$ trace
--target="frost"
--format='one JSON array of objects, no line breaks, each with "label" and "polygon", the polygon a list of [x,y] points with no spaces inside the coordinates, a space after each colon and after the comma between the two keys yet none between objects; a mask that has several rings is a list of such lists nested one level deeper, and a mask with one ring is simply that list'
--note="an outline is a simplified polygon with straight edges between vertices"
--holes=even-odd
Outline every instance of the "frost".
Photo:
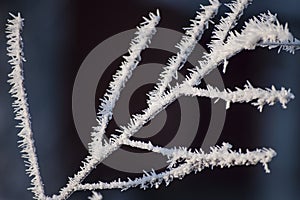
[{"label": "frost", "polygon": [[[277,48],[292,53],[300,48],[300,42],[289,31],[287,25],[281,25],[274,14],[268,12],[253,18],[246,22],[240,32],[233,30],[239,18],[252,0],[237,0],[225,5],[230,9],[215,27],[209,46],[209,52],[199,61],[199,65],[190,71],[190,73],[182,83],[178,83],[174,86],[169,85],[173,78],[177,79],[177,71],[181,69],[205,30],[221,5],[218,0],[210,0],[210,5],[206,6],[200,5],[201,9],[191,21],[191,26],[185,29],[185,34],[176,46],[179,50],[175,56],[171,57],[162,72],[154,90],[148,93],[147,107],[141,114],[132,116],[127,125],[122,127],[106,141],[102,138],[108,123],[113,115],[113,109],[122,91],[141,59],[141,52],[147,48],[156,32],[155,28],[160,20],[159,11],[155,14],[151,13],[137,28],[136,37],[131,41],[127,56],[123,56],[124,60],[115,74],[104,96],[101,101],[97,117],[98,124],[91,133],[92,141],[89,145],[89,154],[83,161],[79,171],[69,178],[68,183],[60,189],[59,193],[51,196],[46,196],[40,174],[34,143],[27,98],[23,82],[23,64],[25,60],[22,50],[23,45],[21,35],[23,20],[19,14],[15,16],[11,14],[12,19],[8,21],[6,30],[8,41],[7,54],[10,58],[9,63],[12,67],[12,71],[9,75],[11,88],[10,93],[15,100],[13,104],[15,119],[19,121],[17,127],[21,129],[19,133],[21,153],[25,160],[26,172],[31,179],[31,190],[35,199],[59,200],[66,199],[75,191],[86,190],[91,190],[93,193],[89,200],[102,199],[102,195],[93,190],[111,189],[116,188],[123,190],[133,187],[138,187],[145,189],[152,187],[158,188],[164,182],[166,186],[175,179],[180,179],[193,172],[199,172],[206,168],[256,165],[261,163],[266,173],[270,172],[268,164],[276,154],[274,150],[269,148],[258,149],[251,151],[233,150],[232,145],[225,143],[221,146],[211,147],[210,152],[206,153],[201,149],[189,149],[185,147],[178,147],[168,148],[156,146],[149,142],[135,141],[130,138],[145,124],[181,96],[196,96],[225,101],[227,110],[232,103],[250,103],[261,111],[265,105],[272,105],[279,101],[284,109],[287,103],[295,97],[288,89],[282,88],[278,90],[274,87],[263,89],[253,87],[249,82],[242,88],[236,87],[234,92],[229,89],[221,91],[217,88],[209,85],[204,89],[199,87],[201,80],[219,65],[223,65],[223,72],[225,73],[230,58],[243,50],[252,50],[258,47]],[[115,180],[110,182],[82,183],[91,171],[106,158],[122,145],[126,145],[139,149],[152,151],[168,158],[168,167],[164,172],[158,173],[154,171],[144,172],[144,176],[125,180]]]}]

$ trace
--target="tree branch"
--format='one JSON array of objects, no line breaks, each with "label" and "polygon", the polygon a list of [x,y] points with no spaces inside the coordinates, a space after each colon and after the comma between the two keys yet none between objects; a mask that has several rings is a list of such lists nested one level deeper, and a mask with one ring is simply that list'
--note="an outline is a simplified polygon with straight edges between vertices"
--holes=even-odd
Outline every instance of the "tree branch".
[{"label": "tree branch", "polygon": [[42,180],[39,170],[38,160],[34,143],[33,134],[31,126],[30,115],[27,100],[27,96],[24,85],[23,80],[23,61],[25,61],[24,54],[22,50],[23,45],[22,42],[21,33],[24,19],[21,16],[19,12],[17,16],[10,14],[13,19],[9,20],[8,21],[6,29],[6,32],[8,40],[7,55],[11,58],[8,62],[12,68],[12,72],[8,75],[10,79],[9,78],[8,83],[12,86],[9,92],[15,100],[12,105],[15,115],[15,119],[20,121],[16,127],[21,129],[18,135],[21,139],[18,143],[20,143],[19,147],[21,147],[22,158],[26,159],[25,160],[26,172],[31,177],[31,183],[32,187],[27,188],[32,191],[35,199],[45,199],[46,197],[44,191]]}]

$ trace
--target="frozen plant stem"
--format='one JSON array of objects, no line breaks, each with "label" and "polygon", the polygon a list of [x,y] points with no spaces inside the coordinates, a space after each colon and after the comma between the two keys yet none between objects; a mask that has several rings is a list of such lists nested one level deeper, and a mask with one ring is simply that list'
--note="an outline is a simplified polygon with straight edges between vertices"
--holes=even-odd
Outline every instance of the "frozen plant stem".
[{"label": "frozen plant stem", "polygon": [[[101,162],[113,152],[118,149],[123,144],[122,139],[130,138],[133,135],[147,122],[156,116],[161,111],[167,107],[171,103],[184,94],[183,89],[188,86],[197,86],[200,82],[201,79],[225,60],[224,58],[228,59],[244,49],[255,49],[261,40],[265,42],[272,41],[274,37],[279,44],[282,42],[292,41],[294,40],[292,36],[288,31],[287,27],[283,28],[272,14],[269,13],[260,15],[259,19],[254,17],[250,22],[246,24],[241,34],[234,35],[231,31],[229,35],[227,42],[219,46],[219,48],[206,56],[207,62],[200,62],[201,70],[198,66],[187,79],[180,85],[178,85],[170,89],[170,91],[163,94],[159,98],[155,97],[156,101],[153,100],[148,102],[148,108],[144,110],[142,115],[135,115],[131,118],[130,123],[126,126],[121,127],[121,130],[116,130],[121,133],[120,137],[115,139],[111,138],[110,142],[101,147],[102,156],[96,159],[99,159],[97,164]],[[255,32],[258,27],[264,28],[264,32]],[[249,36],[249,42],[247,39]],[[84,166],[82,171],[84,170]]]},{"label": "frozen plant stem", "polygon": [[286,105],[291,99],[294,99],[294,95],[288,90],[282,87],[281,90],[276,90],[274,86],[271,87],[271,89],[267,88],[265,90],[260,88],[254,88],[248,81],[243,90],[237,87],[236,86],[236,91],[231,91],[230,89],[226,89],[223,91],[219,91],[219,89],[211,86],[207,84],[207,89],[201,89],[193,87],[187,88],[183,91],[184,95],[189,96],[207,97],[211,99],[216,99],[215,104],[220,98],[226,102],[226,109],[230,108],[230,103],[234,103],[238,102],[241,103],[245,102],[247,103],[256,100],[256,102],[250,103],[255,106],[262,112],[263,106],[266,104],[270,105],[274,105],[276,101],[280,102],[283,108],[287,108]]},{"label": "frozen plant stem", "polygon": [[[199,172],[206,168],[221,167],[219,168],[243,165],[256,165],[257,163],[261,163],[265,169],[266,173],[270,173],[267,163],[276,155],[275,151],[271,149],[258,149],[255,151],[246,151],[246,153],[242,153],[240,148],[238,152],[231,150],[232,146],[226,142],[220,147],[211,147],[211,153],[204,153],[202,150],[193,152],[183,147],[169,149],[167,148],[154,146],[151,142],[146,143],[138,141],[128,140],[124,140],[123,144],[136,148],[155,152],[167,157],[169,165],[168,170],[158,174],[156,174],[154,170],[150,173],[145,172],[145,173],[142,177],[132,180],[128,178],[128,181],[122,181],[119,179],[109,183],[101,182],[89,184],[80,184],[79,190],[113,189],[117,188],[125,190],[131,187],[139,187],[143,189],[154,186],[157,188],[163,181],[167,186],[173,179],[177,178],[181,179],[192,172]],[[185,162],[177,167],[178,161]]]},{"label": "frozen plant stem", "polygon": [[160,75],[159,81],[155,87],[155,90],[149,92],[149,98],[148,103],[156,99],[154,98],[161,96],[165,91],[167,87],[171,88],[170,84],[173,77],[176,79],[178,78],[177,71],[181,69],[185,64],[187,59],[192,52],[195,46],[201,38],[204,30],[208,28],[208,24],[211,19],[217,14],[220,3],[216,0],[210,1],[211,5],[205,6],[201,6],[201,11],[197,13],[195,19],[191,20],[191,24],[189,28],[184,28],[186,31],[181,40],[176,46],[180,50],[177,54],[169,59],[167,64],[163,71]]},{"label": "frozen plant stem", "polygon": [[[182,83],[177,82],[175,86],[170,85],[173,78],[177,79],[177,73],[183,66],[207,27],[209,22],[216,14],[221,4],[218,0],[210,0],[210,5],[201,7],[201,11],[197,13],[189,28],[185,28],[185,34],[176,46],[179,50],[175,56],[171,57],[162,72],[154,90],[148,93],[148,108],[142,111],[142,114],[133,115],[126,126],[122,126],[110,137],[108,141],[103,138],[108,123],[112,118],[114,108],[123,88],[141,59],[141,52],[148,47],[156,30],[156,26],[160,20],[159,11],[155,14],[151,13],[137,29],[136,36],[131,42],[128,53],[115,75],[101,101],[97,117],[98,124],[91,133],[92,141],[89,145],[89,154],[83,161],[79,171],[73,175],[57,195],[46,196],[44,190],[39,170],[30,123],[30,118],[23,81],[22,61],[25,61],[22,50],[22,39],[20,35],[23,20],[19,14],[8,21],[7,27],[8,49],[8,54],[11,58],[9,62],[12,66],[13,71],[9,74],[10,80],[8,81],[12,86],[10,93],[16,99],[13,104],[16,119],[21,121],[17,127],[21,128],[19,135],[21,139],[20,144],[22,155],[25,159],[27,173],[31,176],[32,191],[35,199],[59,200],[68,198],[73,192],[81,190],[91,190],[119,188],[123,190],[133,187],[139,187],[145,189],[152,186],[159,187],[163,181],[167,185],[175,178],[181,178],[192,172],[199,172],[208,167],[229,167],[239,165],[254,165],[261,163],[268,174],[270,171],[267,165],[276,154],[274,150],[265,148],[252,151],[233,151],[230,144],[224,142],[222,147],[211,147],[211,152],[205,153],[201,150],[192,150],[182,147],[167,148],[155,146],[151,142],[147,143],[133,140],[130,138],[143,127],[142,126],[173,102],[182,96],[196,96],[225,101],[228,109],[231,103],[242,102],[250,102],[261,111],[264,105],[272,105],[277,102],[281,103],[283,108],[295,96],[287,89],[276,90],[274,86],[270,89],[255,88],[248,82],[243,89],[237,88],[235,92],[228,89],[222,91],[209,85],[204,89],[198,87],[202,79],[221,64],[225,74],[229,59],[243,50],[252,50],[259,47],[277,48],[292,53],[300,48],[299,40],[293,37],[286,26],[282,26],[273,14],[269,12],[250,19],[244,26],[240,32],[233,30],[244,9],[253,1],[249,0],[237,0],[225,5],[231,10],[215,27],[209,47],[210,51],[202,57],[198,66],[194,68]],[[127,145],[136,148],[151,151],[167,157],[169,165],[166,171],[157,174],[153,171],[135,179],[126,181],[116,180],[109,183],[102,182],[81,184],[88,174],[113,152],[119,149],[123,145]],[[101,193],[93,192],[89,199],[102,199]]]},{"label": "frozen plant stem", "polygon": [[160,19],[159,12],[157,9],[157,16],[150,12],[149,17],[151,19],[144,18],[145,22],[141,23],[140,27],[137,27],[138,31],[136,32],[137,36],[132,40],[129,50],[128,49],[129,56],[123,56],[124,60],[119,68],[120,68],[113,77],[113,81],[110,82],[109,87],[104,95],[103,99],[101,99],[101,103],[99,109],[97,120],[98,122],[98,126],[94,127],[94,131],[91,135],[92,137],[92,141],[89,145],[89,151],[95,158],[101,154],[101,149],[103,136],[105,132],[106,127],[108,123],[111,119],[113,114],[112,111],[115,106],[115,104],[119,98],[121,92],[125,85],[127,81],[131,76],[133,71],[136,67],[141,59],[141,53],[151,42],[152,37],[156,32],[155,26],[157,25]]},{"label": "frozen plant stem", "polygon": [[39,170],[38,160],[35,152],[35,148],[32,130],[31,127],[30,115],[27,100],[27,95],[25,91],[23,80],[23,69],[22,67],[25,60],[22,50],[22,39],[20,34],[22,29],[23,23],[20,13],[16,16],[10,14],[12,18],[11,20],[8,20],[6,31],[8,40],[7,54],[10,58],[9,63],[12,67],[12,72],[8,76],[11,78],[7,82],[12,86],[10,91],[11,95],[15,100],[12,105],[14,109],[15,119],[20,121],[16,127],[21,129],[18,135],[21,138],[19,147],[21,148],[22,157],[25,159],[26,173],[31,177],[31,183],[32,187],[28,188],[33,192],[35,199],[45,199],[44,190],[42,181]]}]

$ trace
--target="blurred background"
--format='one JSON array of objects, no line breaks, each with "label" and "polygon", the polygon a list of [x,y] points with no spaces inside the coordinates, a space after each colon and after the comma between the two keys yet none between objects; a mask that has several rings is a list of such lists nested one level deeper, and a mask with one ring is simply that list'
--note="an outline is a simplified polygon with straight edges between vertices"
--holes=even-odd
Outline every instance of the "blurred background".
[{"label": "blurred background", "polygon": [[[20,11],[25,19],[23,37],[25,45],[24,50],[27,61],[24,66],[25,70],[25,83],[27,90],[35,141],[46,192],[50,195],[57,193],[59,189],[66,184],[68,176],[72,176],[79,168],[81,160],[87,155],[87,151],[82,144],[76,132],[72,116],[72,89],[77,72],[84,59],[93,48],[110,36],[135,27],[148,12],[159,8],[162,18],[159,26],[183,32],[181,28],[189,26],[189,19],[194,17],[200,3],[207,4],[208,0],[158,0],[98,1],[94,0],[76,1],[65,0],[23,1],[0,1],[0,74],[0,200],[32,199],[31,193],[27,191],[30,181],[24,173],[24,165],[17,146],[18,137],[11,105],[12,101],[8,93],[7,75],[11,70],[7,62],[6,49],[5,26],[9,11],[14,14]],[[294,55],[260,48],[254,51],[244,52],[230,59],[227,71],[223,76],[225,86],[232,89],[236,86],[241,87],[249,80],[255,87],[269,87],[273,84],[278,88],[282,87],[291,88],[296,97],[285,110],[278,105],[267,107],[261,113],[248,104],[234,104],[227,112],[226,121],[218,145],[224,141],[229,142],[236,148],[249,149],[268,147],[275,149],[278,154],[270,164],[271,174],[265,174],[261,166],[247,167],[235,167],[228,169],[207,169],[195,175],[190,175],[180,181],[176,180],[169,186],[145,190],[133,189],[123,192],[116,190],[102,191],[104,199],[150,199],[205,199],[209,200],[224,199],[292,200],[300,197],[300,191],[299,128],[300,86],[298,78],[300,71],[299,66],[300,60],[299,51]],[[294,36],[300,38],[300,16],[299,12],[300,2],[296,0],[257,1],[250,5],[240,21],[238,28],[242,26],[242,21],[267,10],[277,14],[282,23],[287,22]],[[103,180],[108,181],[120,177],[133,177],[137,175],[120,172],[101,165],[88,177],[87,181]],[[204,35],[200,43],[204,48],[209,41],[212,29],[210,28]],[[74,193],[71,199],[86,199],[90,192]],[[224,5],[219,13],[228,11]],[[213,21],[218,22],[220,18],[220,13]],[[168,58],[161,57],[161,63],[165,62]],[[209,112],[202,115],[209,115]]]}]

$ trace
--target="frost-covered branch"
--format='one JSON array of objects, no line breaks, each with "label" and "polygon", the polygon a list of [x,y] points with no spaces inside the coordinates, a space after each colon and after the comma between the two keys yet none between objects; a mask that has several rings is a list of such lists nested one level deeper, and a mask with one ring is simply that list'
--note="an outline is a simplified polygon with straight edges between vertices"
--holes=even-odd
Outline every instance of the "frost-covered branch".
[{"label": "frost-covered branch", "polygon": [[220,23],[216,25],[215,26],[215,30],[213,31],[212,40],[210,44],[208,45],[211,49],[212,52],[216,46],[217,47],[225,42],[226,39],[230,30],[236,26],[238,19],[242,16],[243,12],[252,1],[253,0],[237,0],[227,4],[224,4],[229,8],[231,12],[227,13],[226,12],[227,17],[221,17]]},{"label": "frost-covered branch", "polygon": [[149,44],[152,37],[156,32],[155,26],[157,25],[160,19],[159,12],[157,9],[157,15],[150,13],[149,15],[149,19],[144,17],[144,22],[140,23],[140,27],[137,27],[138,31],[136,32],[137,36],[132,40],[129,50],[129,56],[124,57],[125,60],[120,67],[120,68],[113,77],[112,83],[110,82],[109,86],[100,105],[97,119],[98,123],[98,127],[94,127],[94,131],[92,133],[92,141],[89,145],[89,151],[91,155],[87,156],[83,162],[82,161],[83,165],[77,173],[71,178],[69,180],[66,186],[61,189],[59,195],[53,195],[52,199],[65,199],[69,196],[74,192],[77,185],[105,158],[109,155],[105,152],[112,152],[112,149],[106,149],[106,146],[102,144],[103,135],[105,131],[107,124],[112,116],[112,109],[114,108],[115,104],[119,97],[121,91],[124,87],[126,82],[131,76],[132,72],[135,68],[140,60],[141,51],[145,49]]},{"label": "frost-covered branch", "polygon": [[116,130],[121,133],[121,137],[113,139],[107,144],[105,149],[108,156],[111,154],[110,150],[117,149],[122,145],[122,138],[128,138],[135,134],[142,126],[157,115],[161,111],[178,98],[183,95],[181,92],[182,88],[188,85],[193,86],[198,85],[203,77],[223,62],[244,49],[254,49],[261,41],[266,42],[278,41],[283,42],[290,42],[294,39],[286,27],[284,28],[279,23],[274,15],[269,13],[260,15],[259,18],[251,19],[249,23],[247,23],[241,33],[236,33],[230,32],[227,41],[216,50],[205,56],[205,60],[199,63],[201,68],[196,68],[188,78],[183,83],[172,88],[155,101],[148,102],[149,107],[143,111],[143,114],[139,115],[134,115],[127,126],[122,126],[120,130]]},{"label": "frost-covered branch", "polygon": [[167,186],[174,179],[178,178],[181,179],[192,172],[199,172],[206,168],[211,168],[218,167],[222,168],[243,165],[255,165],[261,162],[267,174],[270,172],[267,163],[269,163],[276,154],[274,150],[265,148],[252,151],[246,150],[246,153],[242,153],[241,148],[237,151],[232,150],[232,146],[226,142],[220,147],[216,146],[211,148],[210,153],[204,153],[202,150],[193,152],[185,148],[174,148],[170,149],[152,146],[151,142],[147,143],[127,140],[127,145],[137,148],[151,151],[163,154],[169,158],[169,167],[163,172],[158,174],[154,171],[145,173],[142,177],[133,179],[128,178],[127,182],[119,179],[108,183],[103,182],[82,184],[78,187],[78,190],[115,189],[113,188],[118,188],[125,190],[131,187],[139,187],[143,189],[155,186],[157,189],[163,181]]},{"label": "frost-covered branch", "polygon": [[[223,45],[227,38],[230,30],[231,30],[236,26],[238,19],[242,16],[243,12],[247,7],[248,5],[252,3],[252,0],[237,0],[227,4],[224,4],[229,8],[231,12],[227,13],[226,12],[227,17],[221,17],[220,23],[215,26],[215,29],[212,34],[212,38],[211,43],[207,46],[209,47],[211,52],[212,52],[221,45]],[[224,60],[223,71],[225,73],[228,62],[227,60]]]},{"label": "frost-covered branch", "polygon": [[247,103],[256,100],[256,102],[252,102],[251,104],[257,107],[261,112],[265,104],[274,105],[277,101],[281,103],[283,108],[286,108],[286,104],[292,99],[294,99],[294,95],[290,91],[290,89],[286,90],[286,89],[282,87],[281,90],[276,90],[275,85],[270,88],[263,89],[259,88],[255,88],[248,82],[244,85],[244,89],[239,89],[241,88],[236,87],[236,91],[231,91],[230,89],[226,89],[222,91],[209,85],[208,84],[207,89],[202,89],[186,86],[188,87],[182,91],[186,96],[190,96],[207,97],[211,99],[216,99],[216,103],[220,98],[226,102],[226,106],[227,110],[230,106],[230,103],[234,103],[238,102],[241,103],[245,102]]},{"label": "frost-covered branch", "polygon": [[278,47],[292,53],[297,49],[292,46],[279,45],[275,46],[266,46],[260,44],[275,43],[282,44],[295,42],[296,39],[293,36],[289,31],[287,25],[284,26],[280,24],[275,15],[274,15],[269,12],[266,14],[262,14],[249,20],[249,22],[246,22],[241,33],[234,31],[229,32],[228,40],[223,44],[217,45],[209,54],[205,55],[203,60],[199,61],[199,66],[194,69],[187,79],[186,83],[192,86],[200,84],[202,78],[208,74],[214,69],[221,64],[224,64],[224,73],[226,70],[227,60],[238,53],[243,50],[252,50],[259,46],[273,48]]},{"label": "frost-covered branch", "polygon": [[[220,91],[209,85],[206,90],[197,88],[204,77],[220,65],[224,63],[224,73],[226,69],[228,59],[243,50],[251,50],[257,47],[279,48],[292,53],[299,49],[299,40],[295,39],[289,31],[287,25],[282,26],[273,14],[269,13],[255,17],[245,24],[241,32],[232,30],[240,16],[251,0],[237,0],[227,5],[232,12],[220,21],[213,33],[213,40],[210,45],[211,51],[204,55],[198,66],[193,69],[183,82],[167,88],[173,77],[177,78],[177,70],[181,69],[207,26],[209,21],[216,13],[220,5],[219,0],[210,0],[210,6],[201,6],[202,11],[198,12],[190,27],[186,29],[185,35],[177,45],[179,52],[171,58],[161,74],[155,89],[149,93],[148,108],[144,109],[141,114],[133,115],[126,126],[122,126],[110,137],[109,141],[103,140],[107,125],[113,115],[112,111],[127,81],[140,60],[141,53],[149,44],[152,37],[156,31],[155,27],[160,20],[159,13],[155,14],[150,13],[150,19],[144,17],[145,21],[138,27],[137,35],[131,42],[128,56],[124,56],[125,61],[121,64],[120,68],[113,77],[105,94],[101,101],[97,117],[98,126],[93,128],[92,141],[89,145],[89,154],[83,161],[79,171],[70,177],[65,187],[61,188],[60,193],[49,198],[45,196],[35,151],[25,90],[23,86],[23,76],[22,63],[24,59],[22,49],[22,39],[20,35],[23,19],[19,16],[12,16],[14,20],[9,20],[7,25],[8,49],[8,55],[12,58],[9,62],[12,66],[13,71],[9,74],[10,80],[8,81],[12,86],[10,92],[15,99],[13,105],[16,117],[20,122],[17,127],[21,128],[19,135],[22,139],[20,145],[29,175],[33,177],[31,182],[34,195],[36,199],[57,200],[66,199],[74,192],[78,190],[90,190],[120,188],[124,190],[133,187],[149,188],[153,186],[158,187],[163,181],[167,185],[175,178],[181,178],[192,172],[197,172],[209,167],[229,167],[239,165],[254,165],[260,163],[264,166],[265,171],[269,173],[268,164],[276,154],[274,150],[265,148],[254,151],[233,151],[230,144],[225,143],[220,147],[212,147],[210,152],[206,153],[201,150],[191,150],[184,147],[174,148],[157,147],[152,144],[130,140],[131,136],[138,132],[144,125],[178,98],[185,95],[190,96],[208,97],[217,100],[222,99],[227,102],[227,108],[231,103],[240,102],[251,102],[261,110],[265,104],[272,105],[278,100],[284,108],[289,100],[295,97],[290,91],[285,89],[277,90],[273,87],[269,89],[254,88],[249,83],[242,89]],[[109,183],[100,182],[89,184],[82,184],[83,181],[96,166],[122,146],[125,145],[161,154],[168,158],[169,165],[166,171],[158,174],[154,171],[145,174],[141,177],[126,181],[117,180]],[[90,199],[101,199],[102,195],[94,192]]]},{"label": "frost-covered branch", "polygon": [[157,14],[149,13],[149,19],[145,17],[143,19],[145,20],[140,25],[140,27],[137,27],[138,31],[134,34],[138,35],[131,41],[129,51],[128,49],[129,56],[123,56],[124,60],[119,68],[121,68],[113,75],[113,79],[110,83],[106,92],[101,100],[97,117],[98,126],[94,127],[94,130],[91,135],[92,137],[92,141],[89,145],[89,152],[94,156],[99,156],[100,153],[99,150],[102,145],[103,134],[105,133],[106,126],[111,119],[113,114],[112,111],[115,106],[115,104],[119,98],[121,92],[125,85],[127,81],[131,76],[133,71],[136,67],[141,59],[141,52],[146,48],[151,41],[152,37],[156,32],[156,28],[155,27],[158,23],[160,19],[159,11],[157,9]]},{"label": "frost-covered branch", "polygon": [[[205,56],[205,60],[200,62],[201,68],[197,67],[183,83],[172,88],[157,99],[148,102],[148,108],[142,111],[142,114],[132,116],[127,126],[120,126],[120,130],[115,130],[121,134],[121,138],[111,138],[110,142],[102,147],[102,158],[98,160],[100,162],[123,144],[122,139],[128,139],[141,129],[144,124],[155,117],[155,116],[178,98],[183,95],[182,90],[186,85],[195,86],[201,82],[201,79],[225,60],[245,49],[253,49],[257,46],[259,42],[264,41],[262,42],[273,41],[288,42],[293,40],[293,38],[286,27],[284,28],[279,24],[274,15],[268,13],[267,15],[263,14],[258,18],[254,18],[247,23],[241,33],[234,33],[230,32],[227,41],[222,45],[220,45],[219,49]],[[253,30],[259,23],[262,27],[262,32]]]},{"label": "frost-covered branch", "polygon": [[27,95],[25,91],[23,80],[23,61],[25,61],[22,49],[23,45],[22,42],[21,33],[23,24],[23,20],[19,12],[17,16],[10,14],[12,18],[8,20],[6,31],[7,36],[8,40],[7,55],[11,58],[8,62],[12,67],[12,72],[8,75],[10,79],[9,78],[8,83],[12,86],[9,92],[14,99],[15,99],[12,105],[14,109],[15,117],[16,120],[20,121],[16,127],[21,129],[18,135],[21,138],[19,147],[21,148],[22,157],[25,159],[26,172],[31,178],[31,183],[32,187],[28,188],[33,192],[35,199],[43,199],[45,198],[43,185],[39,170],[38,159],[36,153],[31,125],[30,116],[27,100]]},{"label": "frost-covered branch", "polygon": [[184,28],[186,31],[180,42],[176,46],[180,51],[174,56],[170,57],[166,66],[160,75],[160,79],[155,87],[155,90],[149,92],[149,98],[155,99],[155,97],[162,95],[171,82],[173,77],[177,79],[178,76],[177,71],[181,69],[185,64],[187,59],[193,50],[195,46],[201,38],[204,31],[208,26],[209,20],[213,18],[217,13],[220,4],[218,0],[210,0],[211,5],[205,6],[200,5],[202,12],[197,12],[195,19],[191,20],[191,24],[189,28]]},{"label": "frost-covered branch", "polygon": [[[242,159],[250,158],[248,160],[255,159],[251,156],[246,155],[242,154],[241,149],[237,152],[232,150],[231,151],[232,145],[225,143],[222,144],[222,147],[216,146],[210,148],[211,152],[206,154],[201,148],[199,151],[197,149],[193,151],[185,147],[181,147],[177,148],[176,147],[170,148],[155,146],[150,142],[146,143],[141,141],[137,141],[130,139],[128,139],[123,142],[124,144],[138,149],[146,150],[166,156],[170,160],[166,161],[169,163],[168,169],[176,166],[178,161],[187,160],[195,160],[195,158],[199,158],[205,155],[206,161],[203,162],[210,163],[205,165],[206,167],[211,166],[211,167],[218,166],[222,168],[225,166],[229,168],[231,164],[236,165],[240,165],[236,163],[246,162]],[[270,149],[262,148],[264,149],[258,149],[254,152],[261,152],[265,153],[265,158],[263,155],[257,157],[256,161],[252,161],[253,165],[257,160],[263,164],[266,174],[270,172],[267,165],[276,154],[274,150]],[[232,153],[237,157],[228,156],[226,160],[225,153]],[[214,159],[215,152],[220,153],[224,152],[224,158],[222,158],[222,155],[217,155]],[[250,151],[246,150],[247,153],[250,153]]]},{"label": "frost-covered branch", "polygon": [[120,133],[131,136],[140,129],[143,125],[154,117],[163,109],[175,100],[181,96],[180,90],[187,85],[191,86],[195,86],[200,83],[202,78],[226,60],[245,49],[247,50],[254,49],[261,42],[292,42],[294,39],[292,35],[288,30],[287,26],[283,27],[277,20],[275,15],[269,13],[260,15],[259,18],[254,17],[246,24],[241,33],[236,33],[230,32],[227,41],[216,49],[205,56],[203,60],[199,62],[200,66],[195,68],[182,84],[176,86],[163,94],[159,99],[154,100],[148,102],[148,109],[144,110],[142,115],[136,115],[132,117],[127,127],[122,127]]}]

